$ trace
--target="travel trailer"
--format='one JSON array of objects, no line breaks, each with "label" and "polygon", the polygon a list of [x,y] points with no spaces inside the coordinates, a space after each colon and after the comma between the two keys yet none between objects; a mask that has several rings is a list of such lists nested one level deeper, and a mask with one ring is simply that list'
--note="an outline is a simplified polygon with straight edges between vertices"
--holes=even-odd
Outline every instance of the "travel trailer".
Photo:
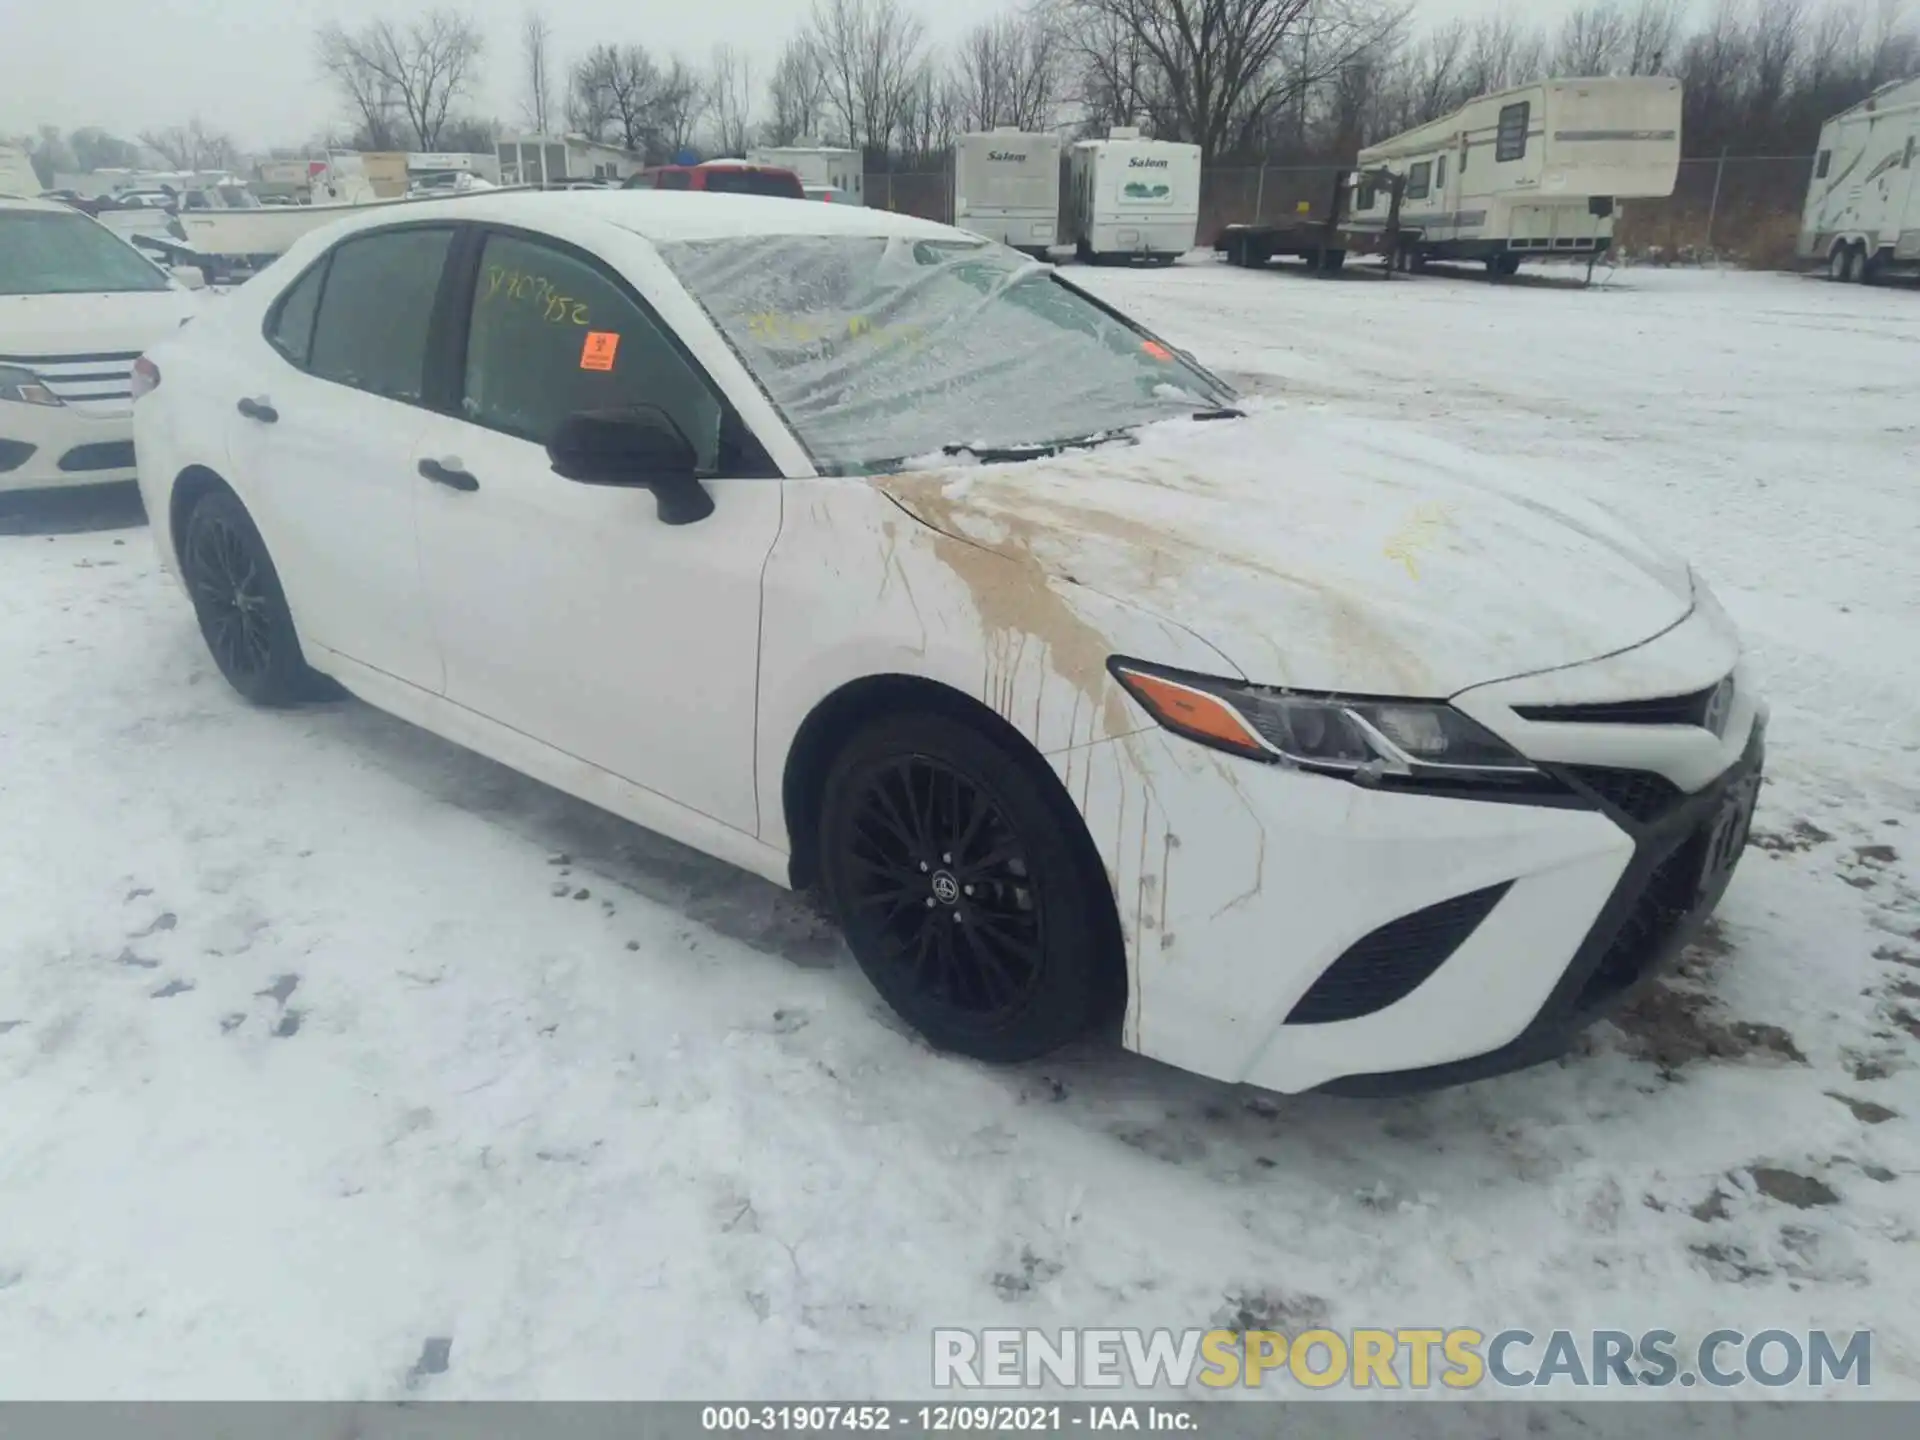
[{"label": "travel trailer", "polygon": [[39,177],[27,153],[17,146],[0,144],[0,195],[10,195],[25,198],[37,198],[42,189]]},{"label": "travel trailer", "polygon": [[755,147],[748,149],[744,160],[753,165],[792,171],[804,186],[824,187],[840,190],[852,204],[864,204],[864,160],[858,151],[843,148],[798,145],[781,147]]},{"label": "travel trailer", "polygon": [[1014,127],[1001,127],[989,132],[964,134],[956,140],[953,153],[952,224],[1043,259],[1058,237],[1060,193],[1060,139],[1053,135],[1022,132]]},{"label": "travel trailer", "polygon": [[1428,259],[1483,260],[1494,273],[1512,275],[1525,259],[1561,255],[1587,259],[1611,247],[1619,201],[1671,196],[1679,170],[1682,99],[1681,82],[1667,77],[1552,79],[1480,97],[1449,115],[1361,151],[1352,224],[1385,232],[1389,205],[1385,190],[1365,178],[1365,172],[1382,168],[1405,179],[1393,260],[1399,269],[1416,269]]},{"label": "travel trailer", "polygon": [[1916,135],[1920,133],[1920,78],[1887,84],[1858,105],[1828,120],[1823,127],[1804,211],[1798,249],[1802,260],[1824,264],[1835,281],[1869,283],[1886,274],[1920,272],[1920,160],[1916,159]]},{"label": "travel trailer", "polygon": [[1105,139],[1076,142],[1070,153],[1066,237],[1082,260],[1092,263],[1137,260],[1166,266],[1193,247],[1197,232],[1200,184],[1200,149],[1197,145],[1144,139],[1135,127],[1114,127]]}]

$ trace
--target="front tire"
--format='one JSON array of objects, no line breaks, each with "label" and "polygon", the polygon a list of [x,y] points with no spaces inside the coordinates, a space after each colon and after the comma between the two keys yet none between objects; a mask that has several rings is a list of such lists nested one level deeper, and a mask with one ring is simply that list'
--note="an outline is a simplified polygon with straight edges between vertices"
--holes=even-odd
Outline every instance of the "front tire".
[{"label": "front tire", "polygon": [[1038,1058],[1082,1036],[1097,1017],[1117,960],[1115,927],[1101,922],[1111,902],[1106,881],[1069,806],[1037,785],[1032,761],[972,726],[940,713],[885,716],[858,733],[838,755],[827,777],[819,839],[823,887],[862,969],[889,1005],[936,1048],[999,1064]]},{"label": "front tire", "polygon": [[183,531],[180,564],[206,644],[225,680],[248,701],[261,706],[287,706],[313,694],[317,677],[305,664],[287,603],[264,542],[241,502],[227,490],[212,490],[195,503]]}]

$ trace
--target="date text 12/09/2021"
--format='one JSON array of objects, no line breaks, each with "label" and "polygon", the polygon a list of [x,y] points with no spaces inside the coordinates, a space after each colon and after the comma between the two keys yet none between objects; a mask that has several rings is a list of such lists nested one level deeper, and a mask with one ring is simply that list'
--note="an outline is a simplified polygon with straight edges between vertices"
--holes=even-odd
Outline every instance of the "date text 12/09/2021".
[{"label": "date text 12/09/2021", "polygon": [[1163,1433],[1192,1433],[1198,1430],[1198,1407],[1140,1402],[1049,1405],[936,1404],[928,1405],[847,1404],[712,1405],[701,1408],[701,1430],[710,1433],[786,1432],[791,1433],[998,1434],[1017,1433],[1047,1436],[1110,1431],[1155,1431]]}]

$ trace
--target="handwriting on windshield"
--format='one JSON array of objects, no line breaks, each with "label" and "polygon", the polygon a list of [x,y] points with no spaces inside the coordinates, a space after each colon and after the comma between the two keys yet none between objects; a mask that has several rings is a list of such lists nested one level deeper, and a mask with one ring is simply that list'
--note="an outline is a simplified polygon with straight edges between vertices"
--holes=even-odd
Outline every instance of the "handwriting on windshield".
[{"label": "handwriting on windshield", "polygon": [[537,306],[546,322],[584,327],[590,324],[587,304],[557,291],[547,277],[496,265],[488,268],[482,303],[493,301],[497,296]]},{"label": "handwriting on windshield", "polygon": [[869,317],[857,314],[844,320],[788,315],[767,311],[748,315],[745,325],[750,335],[763,344],[787,343],[806,344],[823,341],[860,340],[892,344],[919,340],[925,335],[922,326],[907,324],[875,324]]}]

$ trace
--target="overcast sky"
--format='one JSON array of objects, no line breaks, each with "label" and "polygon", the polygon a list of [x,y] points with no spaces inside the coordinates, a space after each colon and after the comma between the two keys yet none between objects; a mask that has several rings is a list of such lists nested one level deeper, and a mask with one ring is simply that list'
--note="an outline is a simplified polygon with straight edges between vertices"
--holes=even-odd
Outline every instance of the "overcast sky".
[{"label": "overcast sky", "polygon": [[[19,0],[0,0],[0,134],[28,133],[42,123],[69,130],[92,123],[124,136],[184,123],[198,113],[210,129],[228,131],[245,147],[301,144],[345,116],[314,66],[312,32],[330,19],[352,25],[379,13],[398,17],[432,8],[430,0]],[[640,42],[657,52],[677,51],[702,62],[716,42],[728,41],[754,54],[758,73],[807,9],[807,0],[535,0],[554,28],[557,52],[564,57],[600,41]],[[519,122],[518,27],[529,0],[448,0],[482,22],[489,50],[471,108],[513,126]],[[926,16],[933,35],[946,39],[1004,8],[1003,0],[904,0]],[[1500,0],[1418,0],[1417,18],[1428,22],[1498,8]],[[1551,23],[1580,0],[1527,0],[1518,7]]]}]

